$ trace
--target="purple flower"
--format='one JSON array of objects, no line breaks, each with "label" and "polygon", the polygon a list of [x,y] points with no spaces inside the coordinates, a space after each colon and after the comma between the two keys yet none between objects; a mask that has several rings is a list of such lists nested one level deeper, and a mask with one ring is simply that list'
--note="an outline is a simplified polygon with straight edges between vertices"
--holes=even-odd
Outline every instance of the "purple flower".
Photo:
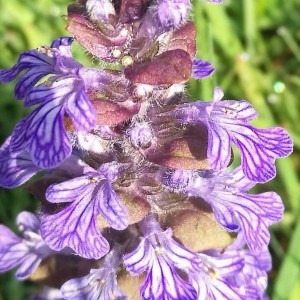
[{"label": "purple flower", "polygon": [[[203,197],[212,207],[218,222],[228,230],[231,231],[241,230],[251,251],[257,253],[263,250],[268,245],[270,238],[270,234],[268,230],[268,226],[281,220],[283,215],[284,207],[279,195],[274,192],[267,192],[259,194],[249,194],[245,192],[249,188],[249,180],[247,184],[247,178],[244,178],[247,189],[241,187],[237,187],[236,181],[239,181],[243,173],[241,169],[237,169],[228,174],[229,178],[228,180],[221,179],[216,185],[212,193],[204,196]],[[255,185],[254,182],[251,187]]]},{"label": "purple flower", "polygon": [[22,238],[15,235],[11,230],[0,224],[0,273],[5,272],[17,266],[19,266],[15,276],[18,280],[23,280],[30,276],[37,268],[44,258],[54,253],[46,244],[41,237],[39,230],[40,224],[38,218],[34,215],[28,212],[24,211],[17,216],[17,224],[22,235]]},{"label": "purple flower", "polygon": [[146,278],[140,289],[142,299],[146,300],[167,299],[186,299],[194,300],[197,296],[196,292],[192,286],[179,275],[178,270],[188,273],[199,263],[199,259],[196,253],[190,251],[172,239],[172,231],[170,228],[163,232],[152,215],[150,215],[141,222],[141,229],[144,235],[136,249],[124,256],[124,263],[127,270],[133,275],[139,275],[145,271],[147,272]]},{"label": "purple flower", "polygon": [[31,159],[30,154],[26,151],[22,151],[18,153],[10,153],[9,149],[11,138],[10,136],[1,147],[0,150],[0,186],[7,188],[12,188],[20,185],[24,183],[28,180],[34,175],[42,170],[34,164]]},{"label": "purple flower", "polygon": [[12,68],[4,70],[0,70],[0,81],[3,83],[7,83],[11,81],[19,74],[23,71],[26,70],[19,79],[15,87],[15,95],[17,99],[23,99],[33,88],[36,83],[45,76],[49,74],[56,74],[55,65],[55,60],[54,55],[60,53],[60,52],[68,57],[71,57],[69,46],[72,43],[73,39],[69,37],[63,37],[57,39],[52,43],[50,47],[43,47],[36,49],[27,51],[20,55],[18,61]]},{"label": "purple flower", "polygon": [[116,180],[122,171],[124,166],[115,162],[104,164],[97,170],[87,166],[84,171],[84,175],[61,183],[51,185],[47,190],[46,197],[49,202],[56,203],[71,203],[57,213],[51,215],[46,213],[41,217],[41,229],[43,237],[50,247],[56,250],[60,250],[66,247],[73,249],[75,253],[85,258],[93,258],[97,259],[105,255],[109,249],[109,245],[106,239],[102,236],[97,224],[99,218],[103,217],[107,225],[117,230],[124,230],[128,225],[128,214],[124,205],[120,200],[117,194],[113,189],[112,182]]},{"label": "purple flower", "polygon": [[[241,255],[244,259],[245,265],[242,271],[238,274],[237,274],[235,279],[239,286],[247,286],[255,289],[257,294],[259,295],[259,299],[265,299],[266,295],[265,292],[267,288],[268,283],[268,279],[267,272],[271,270],[272,264],[271,259],[271,255],[266,247],[261,253],[255,254],[245,249],[246,250],[239,251],[239,255]],[[252,298],[249,297],[245,299],[251,300]]]},{"label": "purple flower", "polygon": [[192,77],[197,79],[201,79],[209,76],[213,73],[215,69],[214,68],[209,62],[201,59],[195,58],[194,58],[192,62]]},{"label": "purple flower", "polygon": [[283,215],[284,206],[279,196],[274,192],[267,192],[255,195],[246,193],[248,189],[252,188],[256,184],[245,177],[241,168],[237,168],[230,173],[222,172],[214,175],[208,171],[197,172],[191,171],[182,171],[176,170],[163,173],[161,177],[162,183],[169,189],[175,192],[180,193],[187,194],[188,196],[201,197],[211,205],[217,221],[221,225],[226,229],[230,231],[237,231],[241,230],[250,249],[254,252],[260,252],[269,244],[270,234],[267,226],[280,221]]},{"label": "purple flower", "polygon": [[[268,279],[267,272],[271,270],[272,266],[271,256],[269,252],[268,248],[263,249],[262,252],[255,254],[245,248],[245,242],[243,234],[240,232],[237,238],[232,245],[228,246],[222,254],[218,252],[217,256],[228,255],[228,254],[233,255],[237,255],[244,258],[244,266],[242,270],[237,274],[235,274],[233,281],[239,286],[245,286],[256,291],[257,296],[258,297],[254,299],[268,299],[265,293],[267,286]],[[244,299],[250,300],[255,298],[247,297]]]},{"label": "purple flower", "polygon": [[63,284],[61,288],[61,292],[65,300],[66,299],[78,300],[85,299],[99,299],[112,300],[116,299],[121,300],[126,300],[127,296],[118,288],[116,277],[117,277],[116,272],[121,262],[121,256],[120,247],[116,247],[106,255],[99,269],[92,269],[89,274],[83,277],[79,278],[72,279]]},{"label": "purple flower", "polygon": [[242,270],[244,266],[244,258],[236,253],[231,254],[226,254],[215,257],[201,253],[199,256],[202,260],[202,263],[197,268],[193,269],[189,275],[192,285],[196,290],[198,295],[197,300],[203,300],[210,299],[215,300],[219,299],[236,300],[242,300],[246,299],[246,296],[251,296],[255,299],[256,294],[254,289],[242,287],[235,282],[232,278],[235,278]]},{"label": "purple flower", "polygon": [[213,102],[209,102],[197,101],[193,103],[189,103],[178,106],[174,113],[177,120],[182,123],[195,125],[206,124],[208,131],[208,147],[207,154],[211,167],[216,170],[220,170],[228,166],[231,159],[231,144],[234,143],[240,151],[243,171],[246,176],[252,181],[259,182],[265,182],[275,177],[276,171],[274,162],[276,158],[288,156],[292,151],[293,144],[289,135],[283,128],[275,127],[267,129],[258,129],[247,124],[257,116],[257,114],[251,105],[245,100],[236,101],[232,100],[227,100],[221,101],[224,92],[219,88],[215,88]]},{"label": "purple flower", "polygon": [[[64,115],[67,114],[75,126],[77,130],[88,131],[92,129],[96,123],[96,112],[89,99],[86,92],[92,88],[100,88],[103,81],[107,81],[107,74],[103,71],[84,68],[72,58],[70,50],[71,38],[64,37],[54,41],[51,46],[29,51],[21,55],[17,64],[10,69],[1,71],[0,75],[0,79],[4,82],[10,81],[22,71],[28,69],[20,78],[16,86],[16,94],[18,98],[25,98],[24,106],[38,105],[39,106],[17,124],[12,134],[10,149],[13,152],[18,152],[24,150],[28,151],[31,155],[33,162],[41,168],[54,168],[71,154],[72,149],[68,135],[64,126]],[[35,86],[38,80],[49,74],[54,74],[54,76],[48,78],[45,82]]]}]

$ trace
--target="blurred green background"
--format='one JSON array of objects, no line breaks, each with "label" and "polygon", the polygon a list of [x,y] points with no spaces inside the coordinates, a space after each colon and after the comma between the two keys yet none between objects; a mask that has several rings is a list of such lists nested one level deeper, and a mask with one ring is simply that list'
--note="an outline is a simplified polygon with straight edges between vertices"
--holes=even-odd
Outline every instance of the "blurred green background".
[{"label": "blurred green background", "polygon": [[[257,191],[273,190],[280,194],[286,207],[284,219],[281,223],[273,226],[270,247],[273,257],[273,270],[269,275],[270,282],[268,292],[273,300],[300,300],[300,192],[299,188],[300,110],[300,21],[300,0],[283,1],[279,0],[225,0],[224,5],[212,5],[199,0],[195,0],[193,14],[198,30],[198,56],[211,61],[217,70],[211,78],[200,81],[191,81],[188,91],[193,99],[211,100],[214,86],[219,85],[225,92],[225,99],[245,99],[251,102],[259,113],[259,117],[253,124],[259,127],[282,126],[290,132],[295,143],[294,154],[288,158],[277,161],[278,176],[272,181],[262,186],[257,187]],[[0,68],[8,68],[16,62],[21,52],[43,45],[49,45],[58,35],[66,35],[64,15],[68,1],[58,0],[41,0],[37,1],[27,0],[0,0]],[[12,190],[0,189],[0,222],[16,230],[14,219],[21,210],[35,210],[35,201],[20,188]],[[1,144],[12,131],[17,121],[28,113],[13,97],[13,84],[0,85],[0,140]],[[14,280],[14,272],[0,276],[0,300],[26,300],[35,287],[29,283],[21,283]],[[76,57],[86,59],[83,50],[77,47]]]}]

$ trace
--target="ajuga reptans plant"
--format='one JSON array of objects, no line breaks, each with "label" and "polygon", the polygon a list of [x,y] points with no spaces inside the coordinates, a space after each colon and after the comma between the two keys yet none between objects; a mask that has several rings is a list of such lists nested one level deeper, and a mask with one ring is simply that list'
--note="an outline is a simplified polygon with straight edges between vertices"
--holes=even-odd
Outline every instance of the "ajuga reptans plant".
[{"label": "ajuga reptans plant", "polygon": [[[271,268],[271,260],[268,248],[270,237],[268,226],[281,220],[284,208],[280,198],[274,191],[255,194],[247,192],[257,183],[265,183],[276,176],[275,160],[291,154],[292,142],[287,132],[281,128],[255,128],[250,123],[258,114],[247,100],[223,100],[223,90],[215,86],[210,103],[199,100],[191,102],[185,92],[185,85],[190,78],[205,80],[215,70],[209,62],[196,57],[196,28],[190,17],[191,3],[186,0],[119,0],[79,0],[69,6],[66,27],[72,37],[58,37],[51,45],[24,52],[13,67],[0,71],[0,82],[7,83],[16,79],[15,98],[23,101],[25,107],[32,107],[31,113],[19,122],[0,149],[0,186],[10,189],[28,182],[25,188],[40,201],[37,213],[20,212],[16,221],[21,233],[15,234],[4,225],[0,225],[0,271],[4,272],[16,267],[16,279],[36,281],[44,286],[33,299],[143,299],[147,300],[196,299],[266,299],[267,273]],[[102,64],[86,67],[72,57],[71,45],[75,41]],[[231,169],[233,143],[239,151],[242,165]],[[38,180],[29,180],[37,173],[42,173]],[[201,5],[212,5],[203,1]]]}]

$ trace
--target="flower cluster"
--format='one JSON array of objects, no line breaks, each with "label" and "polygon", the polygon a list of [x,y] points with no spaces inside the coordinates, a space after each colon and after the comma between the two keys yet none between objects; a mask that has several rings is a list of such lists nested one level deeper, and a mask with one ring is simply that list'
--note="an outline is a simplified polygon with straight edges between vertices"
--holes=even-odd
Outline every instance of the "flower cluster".
[{"label": "flower cluster", "polygon": [[[24,184],[40,171],[44,176],[27,184],[27,190],[40,200],[37,215],[22,211],[17,218],[22,237],[18,237],[4,225],[0,225],[0,273],[19,265],[15,278],[44,282],[45,286],[33,299],[55,300],[66,299],[142,299],[146,300],[193,299],[264,299],[268,272],[271,268],[271,261],[267,246],[270,239],[269,226],[281,220],[284,208],[279,196],[273,192],[254,194],[247,192],[257,183],[265,183],[276,176],[275,160],[292,153],[292,142],[287,132],[279,127],[260,129],[249,124],[258,114],[247,100],[222,100],[223,93],[219,86],[215,88],[212,102],[196,101],[191,103],[185,93],[185,84],[191,78],[200,79],[210,76],[215,70],[209,62],[196,57],[196,31],[194,23],[189,18],[191,3],[187,0],[128,1],[92,0],[80,0],[68,6],[67,29],[73,37],[60,37],[47,46],[24,52],[12,68],[0,71],[0,82],[7,83],[18,77],[15,89],[16,98],[23,101],[25,107],[33,107],[31,113],[17,124],[12,134],[0,148],[0,186],[11,188]],[[97,60],[104,62],[101,67],[85,67],[72,57],[71,46],[74,40]],[[241,165],[234,169],[228,168],[233,158],[231,144],[236,145],[241,157]]]}]

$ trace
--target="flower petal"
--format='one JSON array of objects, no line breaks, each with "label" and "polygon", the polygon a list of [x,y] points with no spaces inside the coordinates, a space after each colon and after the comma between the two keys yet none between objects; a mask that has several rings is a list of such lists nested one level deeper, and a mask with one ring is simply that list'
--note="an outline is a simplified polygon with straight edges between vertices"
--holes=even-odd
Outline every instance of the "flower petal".
[{"label": "flower petal", "polygon": [[21,280],[23,280],[27,278],[37,269],[41,262],[42,260],[40,255],[34,253],[30,253],[25,257],[24,258],[21,262],[21,264],[19,260],[18,264],[20,263],[15,275],[16,279]]},{"label": "flower petal", "polygon": [[207,154],[210,165],[212,169],[220,170],[228,166],[232,157],[231,152],[231,140],[230,136],[226,130],[218,126],[214,126],[213,124],[208,127],[208,143]]},{"label": "flower petal", "polygon": [[41,228],[42,236],[48,245],[55,250],[59,251],[66,247],[73,249],[75,253],[84,258],[93,259],[98,259],[105,255],[109,250],[109,245],[106,239],[101,235],[100,231],[97,227],[97,222],[96,218],[98,213],[96,209],[95,201],[91,201],[88,194],[85,198],[74,201],[68,206],[57,213],[52,215],[43,215],[41,218]]},{"label": "flower petal", "polygon": [[86,197],[92,197],[93,187],[90,180],[89,176],[82,176],[57,184],[53,184],[49,186],[46,192],[46,198],[49,202],[53,203],[57,203],[72,202],[79,198],[83,199]]},{"label": "flower petal", "polygon": [[37,218],[38,217],[30,212],[24,211],[20,213],[19,213],[17,217],[16,222],[21,232],[30,231],[38,233],[40,228],[40,220]]},{"label": "flower petal", "polygon": [[129,221],[129,217],[125,206],[122,202],[110,183],[107,181],[100,186],[94,198],[97,199],[96,205],[97,209],[101,212],[101,214],[110,225],[113,229],[121,230],[127,228]]},{"label": "flower petal", "polygon": [[39,167],[47,169],[56,167],[59,164],[69,156],[70,156],[72,150],[71,145],[63,124],[63,117],[64,111],[61,105],[56,105],[52,102],[47,102],[31,112],[29,116],[21,120],[16,126],[12,134],[10,150],[13,152],[17,152],[22,150],[26,150],[31,153],[33,162]]},{"label": "flower petal", "polygon": [[31,158],[29,153],[26,151],[22,151],[18,153],[11,153],[9,150],[11,138],[8,138],[5,142],[0,149],[0,186],[7,188],[12,188],[20,185],[24,183],[28,180],[34,175],[41,170],[41,169],[34,164]]},{"label": "flower petal", "polygon": [[[221,191],[215,191],[210,195],[204,198],[212,205],[214,212],[218,211],[215,216],[218,222],[227,229],[231,230],[235,224],[237,230],[239,225],[244,235],[246,241],[250,249],[254,252],[258,252],[265,248],[269,244],[270,234],[268,230],[268,226],[281,220],[284,208],[280,198],[275,192],[268,192],[256,195],[252,195],[244,193],[238,193],[234,194],[225,190]],[[238,219],[232,225],[234,218]],[[227,223],[229,219],[231,223]]]},{"label": "flower petal", "polygon": [[155,259],[152,267],[149,271],[145,280],[141,287],[141,291],[142,299],[148,300],[163,299],[172,299],[193,300],[197,298],[197,294],[195,289],[187,282],[182,279],[177,273],[174,266],[170,265],[166,260],[162,259]]},{"label": "flower petal", "polygon": [[257,129],[251,126],[240,126],[240,128],[231,128],[234,130],[233,139],[240,151],[241,155],[242,167],[245,175],[252,181],[263,183],[274,178],[276,174],[276,170],[274,162],[276,158],[288,156],[292,151],[293,143],[287,132],[283,129],[278,127],[266,129]]},{"label": "flower petal", "polygon": [[[21,72],[25,69],[33,69],[33,67],[36,71],[42,68],[48,72],[42,76],[44,76],[54,71],[53,66],[49,65],[52,61],[52,59],[51,58],[36,50],[29,50],[20,55],[20,56],[17,63],[11,68],[3,70],[0,70],[0,81],[3,83],[7,83],[11,81]],[[19,96],[23,97],[26,96],[21,94],[20,92]]]},{"label": "flower petal", "polygon": [[194,58],[192,62],[192,77],[197,79],[201,79],[209,76],[213,73],[215,69],[214,68],[210,63],[210,62],[200,59],[196,58]]}]

